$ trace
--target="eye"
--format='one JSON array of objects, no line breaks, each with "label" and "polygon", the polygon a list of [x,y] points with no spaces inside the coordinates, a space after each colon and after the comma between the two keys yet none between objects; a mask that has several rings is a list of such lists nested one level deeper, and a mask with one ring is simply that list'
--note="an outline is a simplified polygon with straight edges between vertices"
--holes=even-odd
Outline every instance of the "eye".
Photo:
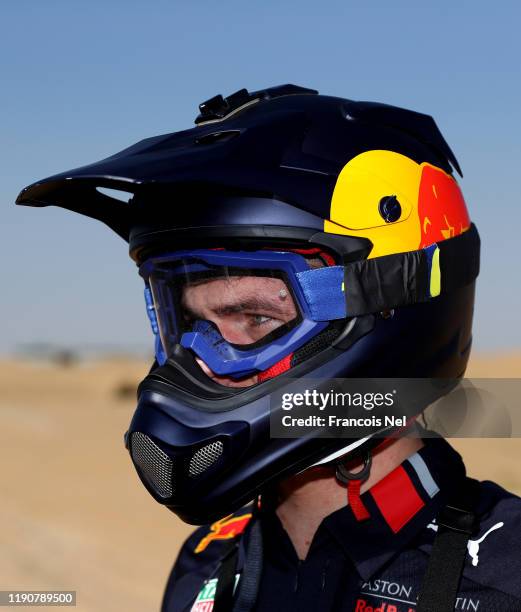
[{"label": "eye", "polygon": [[253,315],[252,318],[254,324],[259,326],[263,324],[267,323],[273,320],[271,317],[263,315]]}]

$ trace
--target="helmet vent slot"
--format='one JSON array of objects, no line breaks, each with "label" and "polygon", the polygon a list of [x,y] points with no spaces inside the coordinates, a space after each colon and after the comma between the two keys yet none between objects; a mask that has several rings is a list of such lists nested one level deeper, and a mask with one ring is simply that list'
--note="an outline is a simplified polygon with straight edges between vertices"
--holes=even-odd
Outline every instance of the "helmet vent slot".
[{"label": "helmet vent slot", "polygon": [[146,435],[140,432],[133,432],[131,436],[131,451],[132,459],[141,472],[143,476],[152,487],[157,494],[164,498],[171,497],[174,491],[173,480],[173,462],[167,454],[161,449]]},{"label": "helmet vent slot", "polygon": [[107,188],[99,186],[95,188],[97,192],[112,199],[123,203],[128,204],[133,195],[133,192],[123,190],[119,189]]},{"label": "helmet vent slot", "polygon": [[210,133],[199,137],[195,140],[196,144],[207,145],[225,142],[234,138],[235,137],[240,135],[240,130],[229,130],[227,131],[223,131]]},{"label": "helmet vent slot", "polygon": [[189,476],[194,477],[198,476],[212,466],[222,455],[224,448],[222,441],[215,441],[202,447],[195,452],[192,457],[189,464]]}]

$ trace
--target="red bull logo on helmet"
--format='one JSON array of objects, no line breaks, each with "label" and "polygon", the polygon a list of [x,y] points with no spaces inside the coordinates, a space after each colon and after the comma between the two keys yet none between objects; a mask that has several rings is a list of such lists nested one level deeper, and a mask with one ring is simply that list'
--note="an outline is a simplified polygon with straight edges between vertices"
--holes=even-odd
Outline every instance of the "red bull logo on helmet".
[{"label": "red bull logo on helmet", "polygon": [[428,164],[423,164],[418,200],[418,212],[420,221],[421,237],[419,248],[423,248],[437,242],[456,236],[467,230],[470,225],[470,221],[463,196],[459,187],[454,178],[437,168]]}]

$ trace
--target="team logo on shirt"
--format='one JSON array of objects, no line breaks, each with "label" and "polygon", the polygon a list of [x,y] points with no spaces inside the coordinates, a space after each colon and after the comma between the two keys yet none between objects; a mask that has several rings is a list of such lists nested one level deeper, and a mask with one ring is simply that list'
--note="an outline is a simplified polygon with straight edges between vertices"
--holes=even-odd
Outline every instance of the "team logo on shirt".
[{"label": "team logo on shirt", "polygon": [[[356,602],[352,612],[416,612],[418,594],[415,591],[417,587],[388,579],[381,578],[369,581],[362,584],[359,597]],[[468,597],[458,596],[455,601],[454,608],[455,611],[475,612],[480,612],[480,599],[473,597]]]},{"label": "team logo on shirt", "polygon": [[232,539],[241,534],[251,518],[252,514],[248,513],[243,515],[237,516],[230,515],[213,523],[210,527],[210,531],[203,537],[194,550],[195,553],[199,553],[205,550],[212,541]]},{"label": "team logo on shirt", "polygon": [[[192,607],[190,612],[210,612],[213,610],[218,580],[218,578],[206,580]],[[234,589],[236,588],[240,575],[236,573]]]}]

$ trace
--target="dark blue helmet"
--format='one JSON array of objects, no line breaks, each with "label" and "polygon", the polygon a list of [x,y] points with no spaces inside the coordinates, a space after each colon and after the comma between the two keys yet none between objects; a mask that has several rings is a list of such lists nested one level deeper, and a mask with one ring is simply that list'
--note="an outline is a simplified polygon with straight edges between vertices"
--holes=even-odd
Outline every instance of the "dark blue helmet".
[{"label": "dark blue helmet", "polygon": [[[230,513],[282,478],[374,442],[314,437],[283,439],[270,438],[270,395],[296,378],[461,377],[470,353],[475,280],[479,266],[479,238],[451,169],[461,170],[432,117],[396,107],[319,95],[316,91],[290,84],[249,93],[245,88],[228,97],[217,96],[200,105],[195,128],[146,139],[102,161],[45,179],[22,190],[16,203],[35,206],[57,205],[101,220],[127,241],[144,280],[147,309],[156,339],[156,362],[138,390],[138,406],[125,440],[141,480],[153,496],[189,523],[205,523]],[[240,286],[242,294],[234,289],[237,303],[212,309],[200,301],[201,295],[220,299],[227,288]],[[108,196],[103,187],[128,192],[128,203]]]}]

